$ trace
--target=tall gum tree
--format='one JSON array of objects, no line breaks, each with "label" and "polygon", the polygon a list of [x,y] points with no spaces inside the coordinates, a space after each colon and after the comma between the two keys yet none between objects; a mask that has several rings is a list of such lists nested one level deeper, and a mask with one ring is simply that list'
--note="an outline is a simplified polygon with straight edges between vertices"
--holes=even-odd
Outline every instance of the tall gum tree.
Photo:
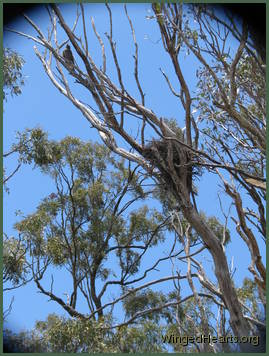
[{"label": "tall gum tree", "polygon": [[[46,49],[45,54],[41,54],[37,46],[33,48],[53,85],[73,104],[99,133],[106,146],[116,154],[138,164],[172,195],[185,219],[200,237],[213,259],[218,286],[207,283],[207,288],[214,292],[230,315],[230,324],[235,335],[239,337],[251,334],[252,326],[257,321],[244,315],[245,310],[236,292],[228,266],[224,245],[196,208],[192,188],[189,183],[190,175],[193,167],[203,167],[210,172],[217,174],[224,189],[236,208],[236,217],[232,217],[239,235],[245,243],[250,253],[251,263],[249,269],[259,287],[259,297],[265,302],[265,269],[257,241],[256,232],[265,240],[265,161],[266,139],[265,83],[265,65],[255,49],[246,23],[237,23],[229,13],[225,18],[218,16],[213,7],[201,6],[184,6],[180,4],[152,4],[153,15],[151,20],[156,22],[159,28],[163,49],[170,57],[179,90],[174,88],[167,74],[162,71],[169,89],[184,110],[185,119],[184,135],[178,136],[174,129],[147,107],[139,73],[139,54],[134,27],[126,6],[124,8],[130,27],[134,48],[134,78],[140,97],[140,101],[129,93],[123,79],[121,66],[113,37],[113,20],[111,8],[106,3],[109,17],[109,31],[106,35],[116,70],[117,84],[107,73],[107,59],[105,46],[92,18],[92,27],[102,49],[102,66],[98,67],[92,56],[87,35],[85,14],[83,5],[79,5],[83,30],[82,37],[76,34],[77,18],[72,29],[66,22],[58,6],[54,4],[49,10],[51,27],[47,38],[38,26],[28,16],[24,17],[38,33],[36,37],[17,31],[13,31],[32,40],[41,47]],[[186,51],[192,54],[200,63],[197,73],[198,96],[193,99],[178,56]],[[99,112],[84,103],[72,92],[68,80],[63,71],[64,66],[72,78],[90,92]],[[62,48],[69,41],[75,57],[80,59],[82,65],[69,66],[61,55]],[[135,136],[130,133],[128,122],[131,114],[133,122],[137,120],[137,132]],[[251,197],[254,208],[245,209],[243,202],[245,192]],[[59,43],[57,35],[59,25],[67,36],[63,43]],[[146,144],[149,127],[154,132],[155,136],[150,145]],[[237,41],[236,50],[230,50],[229,44],[230,37]],[[125,141],[124,148],[120,146],[118,136]],[[195,110],[200,110],[200,116],[196,120],[194,114]],[[237,191],[239,183],[243,193]],[[201,274],[199,280],[204,280]]]}]

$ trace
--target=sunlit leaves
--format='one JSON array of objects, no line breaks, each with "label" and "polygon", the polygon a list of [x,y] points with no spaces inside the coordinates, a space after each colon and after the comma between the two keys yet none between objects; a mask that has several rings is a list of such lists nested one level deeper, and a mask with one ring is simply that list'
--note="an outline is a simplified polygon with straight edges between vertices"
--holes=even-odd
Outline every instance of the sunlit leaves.
[{"label": "sunlit leaves", "polygon": [[32,162],[55,181],[55,190],[43,199],[33,214],[27,216],[15,225],[16,229],[25,237],[30,254],[38,259],[46,255],[55,266],[66,267],[76,262],[77,273],[84,273],[89,270],[89,266],[94,267],[96,277],[104,281],[114,272],[103,265],[108,258],[107,252],[112,247],[120,246],[116,251],[122,270],[129,274],[136,274],[140,265],[139,252],[129,247],[136,243],[144,244],[145,248],[152,246],[163,240],[163,233],[159,226],[162,221],[162,215],[156,210],[150,210],[147,206],[131,211],[129,215],[117,213],[124,206],[123,213],[129,204],[128,199],[135,201],[145,199],[145,194],[141,186],[139,176],[124,164],[123,160],[115,160],[108,149],[101,145],[90,143],[83,143],[78,138],[67,137],[59,142],[49,141],[46,133],[40,129],[28,130],[20,135],[17,147],[22,159],[28,163]]},{"label": "sunlit leaves", "polygon": [[[155,292],[150,289],[146,289],[138,292],[132,292],[124,301],[124,307],[126,311],[127,316],[132,317],[135,313],[155,307],[164,303],[166,299],[162,292]],[[143,319],[153,320],[157,323],[160,319],[162,315],[159,311],[146,314],[141,318]]]},{"label": "sunlit leaves", "polygon": [[52,314],[50,314],[45,321],[40,321],[36,323],[36,330],[38,330],[43,341],[47,346],[47,352],[75,352],[73,353],[82,352],[114,352],[118,351],[118,347],[115,341],[112,333],[101,330],[105,323],[102,321],[96,322],[93,320],[87,321],[83,321],[79,319],[69,319]]},{"label": "sunlit leaves", "polygon": [[24,80],[22,72],[22,67],[25,62],[23,58],[16,52],[8,48],[4,48],[3,51],[3,98],[6,99],[8,94],[12,96],[21,94],[21,88],[24,84]]},{"label": "sunlit leaves", "polygon": [[162,336],[164,332],[164,327],[155,323],[154,321],[146,320],[148,321],[143,321],[138,325],[134,327],[124,327],[120,328],[117,332],[117,341],[121,352],[127,353],[165,352],[165,346],[162,341]]},{"label": "sunlit leaves", "polygon": [[79,353],[83,352],[92,353],[117,353],[156,352],[161,352],[165,351],[161,336],[164,328],[151,321],[144,321],[137,327],[122,327],[118,329],[105,331],[103,328],[109,325],[109,319],[105,319],[101,321],[73,319],[57,316],[56,314],[49,314],[45,321],[36,321],[35,329],[30,332],[23,332],[15,334],[8,330],[5,331],[5,340],[14,345],[13,351],[21,352],[60,352]]},{"label": "sunlit leaves", "polygon": [[57,236],[53,236],[48,239],[47,244],[47,252],[48,256],[52,259],[52,263],[57,266],[60,266],[67,262],[67,257],[68,259],[67,253],[67,249],[63,242],[61,238]]},{"label": "sunlit leaves", "polygon": [[27,268],[25,256],[26,251],[26,247],[24,242],[16,239],[12,236],[8,237],[5,235],[3,243],[3,276],[4,282],[9,281],[14,285],[20,284],[21,279],[22,281],[27,274]]},{"label": "sunlit leaves", "polygon": [[33,129],[27,129],[23,132],[17,132],[17,139],[18,143],[14,144],[12,148],[15,151],[19,153],[19,159],[21,162],[30,164],[32,162],[39,166],[43,167],[58,161],[61,157],[60,149],[54,141],[50,142],[48,140],[47,134],[39,128]]},{"label": "sunlit leaves", "polygon": [[[143,241],[146,243],[148,242],[152,234],[158,227],[160,223],[161,219],[161,215],[159,215],[157,211],[151,210],[146,206],[142,206],[139,210],[135,211],[130,214],[130,218],[128,234],[133,237],[134,241]],[[158,240],[162,239],[162,235],[161,231],[156,235],[156,239],[152,243],[153,246]]]},{"label": "sunlit leaves", "polygon": [[257,284],[252,280],[248,278],[245,278],[243,282],[243,283],[242,287],[237,289],[237,292],[240,299],[243,303],[249,307],[253,314],[257,316],[259,320],[259,311],[260,313],[258,302],[259,299],[258,288]]}]

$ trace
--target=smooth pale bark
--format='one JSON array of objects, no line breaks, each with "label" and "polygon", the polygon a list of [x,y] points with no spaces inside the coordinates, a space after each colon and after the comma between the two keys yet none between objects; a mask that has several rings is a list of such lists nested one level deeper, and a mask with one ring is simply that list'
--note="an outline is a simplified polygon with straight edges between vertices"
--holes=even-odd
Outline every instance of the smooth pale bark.
[{"label": "smooth pale bark", "polygon": [[220,242],[218,240],[209,227],[208,227],[194,208],[189,206],[182,208],[184,216],[200,236],[208,248],[213,258],[215,267],[215,272],[224,301],[230,314],[230,324],[235,335],[240,337],[249,335],[250,329],[248,324],[243,315],[242,311],[232,280],[231,280],[228,266],[226,256]]},{"label": "smooth pale bark", "polygon": [[[188,188],[186,182],[186,177],[175,169],[173,163],[173,157],[168,151],[167,167],[163,164],[157,164],[164,177],[163,179],[165,182],[167,187],[178,201],[179,201],[182,212],[185,218],[196,231],[199,235],[207,247],[213,258],[215,269],[215,274],[218,281],[220,291],[222,295],[223,301],[229,312],[230,316],[230,324],[235,336],[239,338],[249,336],[250,334],[250,327],[248,321],[244,318],[241,306],[235,290],[233,282],[230,276],[227,260],[224,250],[220,242],[214,233],[198,213],[190,201]],[[184,154],[184,150],[178,149],[181,159],[181,163],[183,166],[187,164],[187,155]],[[241,343],[240,346],[241,350],[250,352],[252,345]],[[255,351],[255,347],[253,347],[253,351]]]}]

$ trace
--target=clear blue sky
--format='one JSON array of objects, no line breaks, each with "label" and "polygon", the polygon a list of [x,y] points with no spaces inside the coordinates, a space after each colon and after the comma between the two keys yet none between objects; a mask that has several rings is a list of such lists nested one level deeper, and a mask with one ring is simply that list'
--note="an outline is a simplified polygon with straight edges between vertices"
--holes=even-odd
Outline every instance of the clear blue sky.
[{"label": "clear blue sky", "polygon": [[[4,152],[8,151],[15,139],[15,132],[38,126],[48,132],[51,139],[61,139],[68,135],[75,136],[86,141],[90,139],[100,142],[98,135],[81,114],[52,84],[46,75],[40,62],[33,50],[33,42],[17,35],[12,33],[4,32],[4,47],[9,47],[22,55],[26,63],[23,68],[23,73],[26,77],[26,82],[22,90],[22,95],[9,99],[4,105]],[[139,45],[140,75],[143,89],[146,94],[146,105],[160,116],[176,118],[180,126],[184,126],[182,109],[175,97],[171,95],[159,68],[164,70],[173,79],[173,69],[167,54],[163,50],[158,29],[154,21],[147,20],[145,16],[152,15],[149,4],[128,4],[128,12],[132,19],[136,34],[136,38]],[[4,231],[9,235],[17,235],[12,226],[18,219],[14,213],[18,208],[26,215],[33,212],[40,201],[54,190],[53,182],[31,166],[24,166],[8,183],[10,194],[5,194],[4,201]],[[31,283],[24,287],[4,294],[4,309],[8,306],[12,296],[15,296],[12,312],[9,318],[8,326],[16,330],[32,328],[36,320],[44,320],[49,313],[54,312],[65,315],[64,311],[54,302],[48,302],[48,298],[38,293],[35,284]],[[131,37],[130,27],[124,13],[123,5],[114,3],[111,7],[113,11],[114,39],[117,43],[117,51],[123,72],[123,78],[127,84],[128,90],[138,98],[137,90],[133,76],[133,59],[134,47]],[[199,189],[198,208],[204,211],[209,215],[216,215],[220,221],[224,221],[219,208],[217,193],[222,192],[214,176],[205,174],[198,183]],[[244,244],[234,230],[233,226],[229,226],[232,233],[232,243],[227,247],[228,261],[234,256],[236,266],[235,281],[239,284],[245,276],[250,276],[247,268],[250,261],[250,256]],[[86,8],[86,16],[90,25],[89,17],[93,16],[97,30],[105,42],[108,60],[108,74],[115,68],[111,64],[108,43],[104,35],[109,29],[107,10],[103,4],[89,4]],[[197,68],[197,63],[191,56],[187,57],[182,56],[182,66],[187,83],[195,94],[195,72]],[[61,270],[54,270],[55,287],[60,295],[65,292],[68,279]],[[96,61],[101,64],[101,49],[91,29],[89,39],[91,53]],[[31,18],[46,32],[48,21],[47,13],[44,9],[31,14]],[[34,30],[23,19],[14,23],[10,27],[29,34],[35,35]],[[75,17],[75,5],[70,5],[61,6],[66,21],[70,26]],[[89,96],[79,85],[70,85],[84,101],[93,104]],[[9,173],[16,165],[16,159],[9,158],[3,162]],[[162,270],[162,275],[171,275],[167,264]],[[169,245],[161,245],[156,255],[167,249]],[[205,262],[210,275],[214,264]],[[59,36],[60,41],[66,39],[60,31]],[[86,311],[85,306],[81,304],[79,310]],[[82,28],[78,27],[77,33],[82,33]],[[222,203],[227,207],[228,203],[225,199]],[[173,286],[164,285],[165,290]],[[221,198],[226,199],[223,193]],[[157,273],[152,279],[158,277]],[[45,284],[50,282],[48,278]]]}]

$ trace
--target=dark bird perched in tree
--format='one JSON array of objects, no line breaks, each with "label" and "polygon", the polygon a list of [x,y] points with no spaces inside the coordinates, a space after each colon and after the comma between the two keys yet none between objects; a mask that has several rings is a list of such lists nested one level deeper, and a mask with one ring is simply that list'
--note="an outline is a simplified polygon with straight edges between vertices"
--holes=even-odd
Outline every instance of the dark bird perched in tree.
[{"label": "dark bird perched in tree", "polygon": [[74,66],[74,64],[75,64],[73,55],[69,45],[67,43],[66,47],[63,52],[63,56],[65,59],[67,64],[70,65]]},{"label": "dark bird perched in tree", "polygon": [[54,199],[58,197],[57,196],[55,193],[51,193],[49,196],[50,199]]}]

